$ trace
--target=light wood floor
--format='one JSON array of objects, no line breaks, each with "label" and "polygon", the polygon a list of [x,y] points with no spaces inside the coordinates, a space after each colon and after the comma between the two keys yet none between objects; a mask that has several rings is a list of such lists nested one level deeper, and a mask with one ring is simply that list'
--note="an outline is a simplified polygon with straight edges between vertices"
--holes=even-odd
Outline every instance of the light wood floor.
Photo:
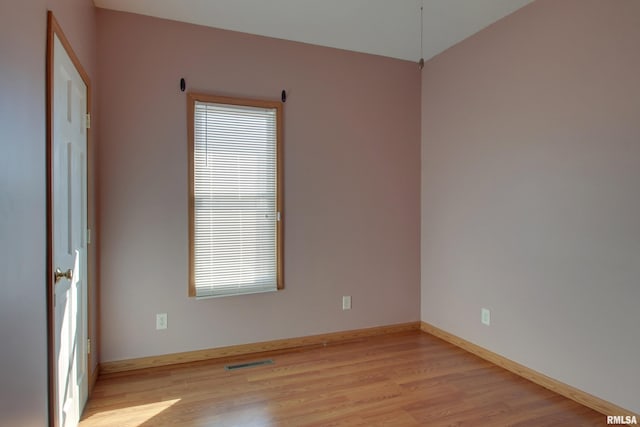
[{"label": "light wood floor", "polygon": [[[416,331],[365,339],[360,341],[301,350],[268,354],[275,364],[233,371],[223,370],[224,363],[208,361],[106,376],[99,379],[83,416],[80,427],[115,426],[351,426],[511,426],[606,426],[606,417],[493,365],[430,335]],[[234,362],[257,359],[236,358]]]}]

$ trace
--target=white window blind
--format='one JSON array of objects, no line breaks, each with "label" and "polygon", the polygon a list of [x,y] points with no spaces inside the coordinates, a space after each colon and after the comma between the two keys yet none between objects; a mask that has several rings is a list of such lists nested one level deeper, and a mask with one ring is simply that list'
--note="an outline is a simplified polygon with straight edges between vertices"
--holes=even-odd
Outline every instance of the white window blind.
[{"label": "white window blind", "polygon": [[191,292],[197,297],[213,297],[273,291],[278,290],[278,238],[277,229],[280,216],[278,210],[278,154],[278,109],[252,106],[195,101],[193,116],[193,182],[191,280]]}]

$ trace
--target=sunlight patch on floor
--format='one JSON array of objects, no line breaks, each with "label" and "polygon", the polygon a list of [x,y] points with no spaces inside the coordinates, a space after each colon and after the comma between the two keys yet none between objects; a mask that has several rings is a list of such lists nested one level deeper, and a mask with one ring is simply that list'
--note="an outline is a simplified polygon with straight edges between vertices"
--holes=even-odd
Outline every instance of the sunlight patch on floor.
[{"label": "sunlight patch on floor", "polygon": [[142,426],[149,421],[181,400],[182,399],[175,399],[134,406],[130,406],[113,410],[102,411],[88,417],[81,422],[80,426],[87,426],[96,427],[107,426],[112,427],[115,421],[119,427],[138,427]]}]

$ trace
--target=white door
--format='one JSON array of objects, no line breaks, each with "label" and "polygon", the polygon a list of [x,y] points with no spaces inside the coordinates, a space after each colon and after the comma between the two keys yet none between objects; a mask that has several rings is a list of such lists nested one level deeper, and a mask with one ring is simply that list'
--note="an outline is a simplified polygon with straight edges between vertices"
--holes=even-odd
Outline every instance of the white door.
[{"label": "white door", "polygon": [[87,177],[87,137],[86,120],[87,88],[58,37],[54,35],[53,73],[52,158],[52,222],[53,228],[52,255],[54,270],[54,291],[56,406],[57,425],[61,427],[76,426],[87,398],[88,391],[87,338],[87,257],[86,225],[87,211]]}]

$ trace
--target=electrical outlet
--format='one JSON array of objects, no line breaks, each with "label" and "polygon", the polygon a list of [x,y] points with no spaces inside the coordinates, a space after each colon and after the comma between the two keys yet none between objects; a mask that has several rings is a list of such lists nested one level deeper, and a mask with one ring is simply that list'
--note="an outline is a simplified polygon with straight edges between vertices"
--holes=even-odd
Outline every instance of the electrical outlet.
[{"label": "electrical outlet", "polygon": [[350,310],[351,308],[351,296],[343,296],[342,299],[342,309],[345,310]]},{"label": "electrical outlet", "polygon": [[158,313],[156,316],[156,329],[159,330],[167,329],[167,313]]},{"label": "electrical outlet", "polygon": [[481,311],[481,320],[482,324],[487,325],[485,326],[490,326],[491,322],[490,315],[490,310],[486,308],[482,308]]}]

